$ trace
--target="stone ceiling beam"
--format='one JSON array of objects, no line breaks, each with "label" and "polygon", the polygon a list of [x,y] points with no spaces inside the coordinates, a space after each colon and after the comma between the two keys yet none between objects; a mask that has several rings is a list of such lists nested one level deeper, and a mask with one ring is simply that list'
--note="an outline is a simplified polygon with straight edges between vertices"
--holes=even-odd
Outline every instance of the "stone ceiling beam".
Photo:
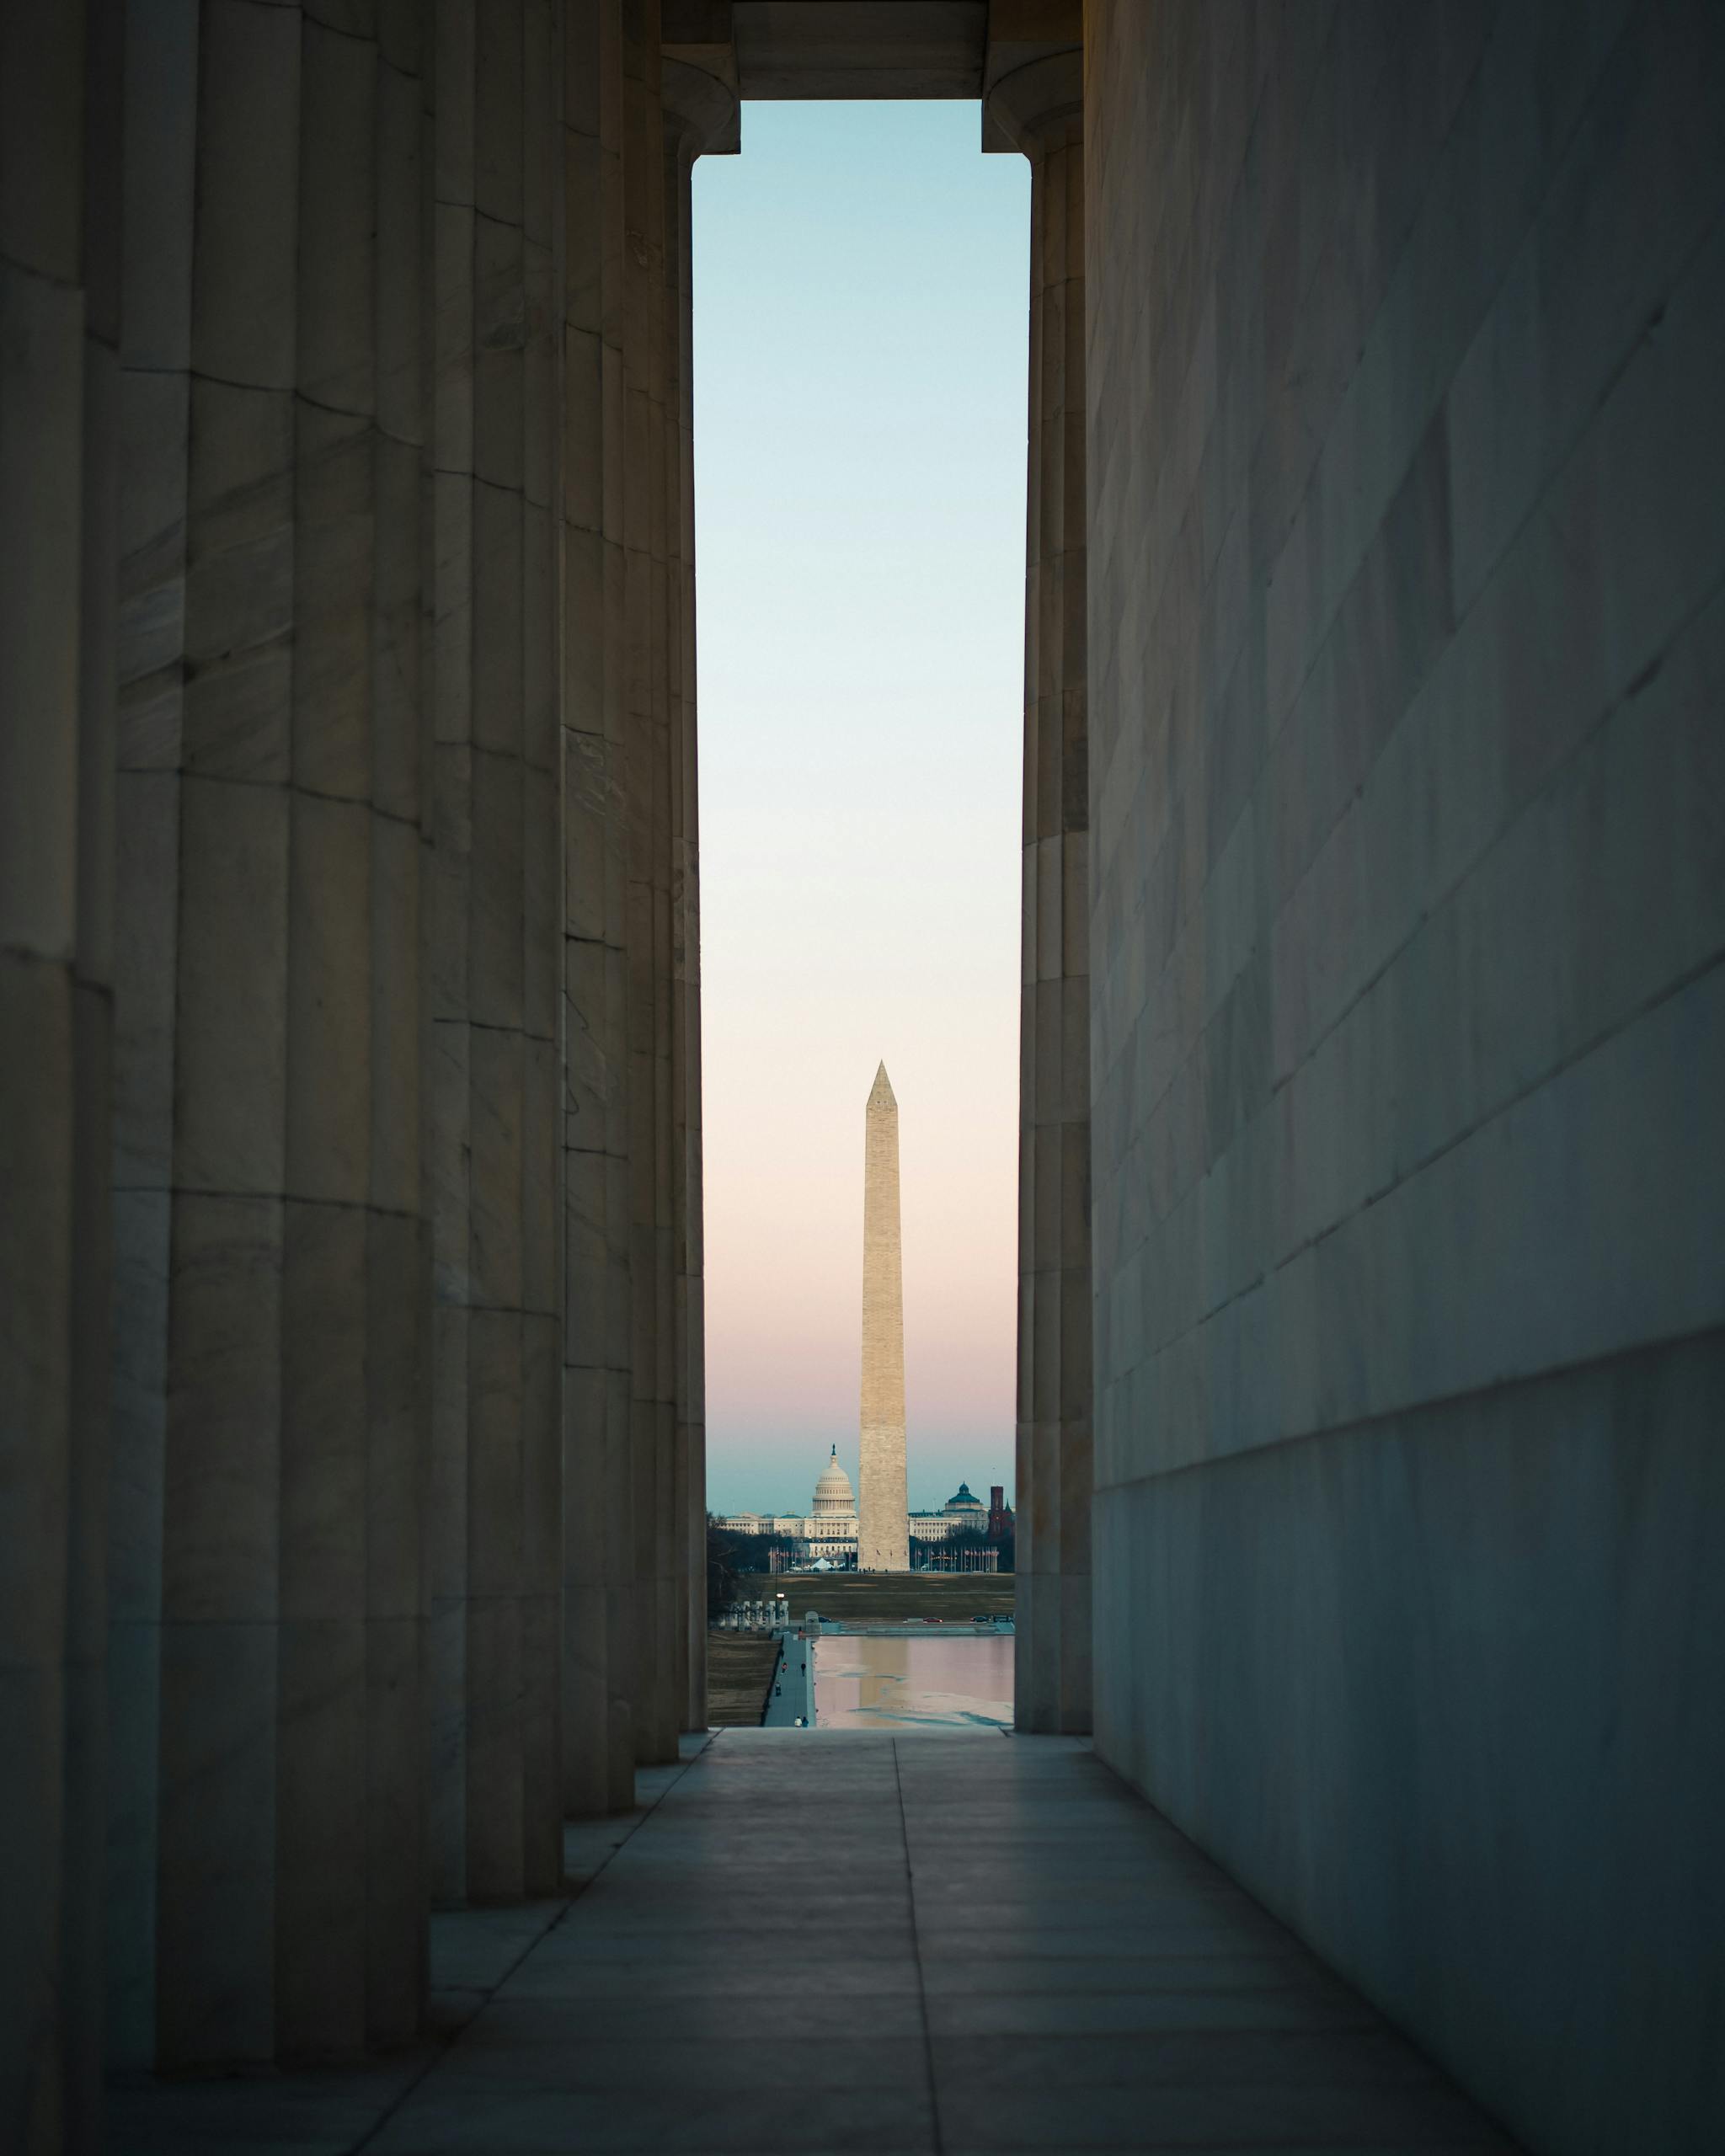
[{"label": "stone ceiling beam", "polygon": [[[1007,75],[1077,46],[1081,35],[1081,0],[663,0],[664,44],[666,58],[695,67],[724,83],[740,99],[980,99]],[[984,147],[1003,151],[1017,145],[991,138],[985,125]]]}]

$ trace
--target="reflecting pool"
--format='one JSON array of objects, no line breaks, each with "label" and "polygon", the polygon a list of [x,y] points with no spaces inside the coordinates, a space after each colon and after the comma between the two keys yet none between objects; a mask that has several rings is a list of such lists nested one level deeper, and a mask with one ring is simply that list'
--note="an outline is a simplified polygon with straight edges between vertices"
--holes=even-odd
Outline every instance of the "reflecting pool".
[{"label": "reflecting pool", "polygon": [[814,1643],[816,1725],[1011,1726],[1013,1714],[1014,1645],[1011,1635],[959,1635],[943,1636],[825,1635]]}]

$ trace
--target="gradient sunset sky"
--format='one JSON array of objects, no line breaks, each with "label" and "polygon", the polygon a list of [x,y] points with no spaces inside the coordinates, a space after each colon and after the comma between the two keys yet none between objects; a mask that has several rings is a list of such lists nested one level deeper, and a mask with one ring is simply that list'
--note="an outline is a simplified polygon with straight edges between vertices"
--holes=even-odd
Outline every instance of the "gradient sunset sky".
[{"label": "gradient sunset sky", "polygon": [[713,1509],[804,1509],[830,1444],[857,1477],[864,1102],[882,1058],[900,1102],[910,1496],[913,1508],[939,1504],[959,1483],[1012,1485],[1024,485],[1029,172],[1021,157],[981,155],[975,104],[746,104],[741,157],[701,159],[694,172],[694,310],[701,757],[708,1500]]}]

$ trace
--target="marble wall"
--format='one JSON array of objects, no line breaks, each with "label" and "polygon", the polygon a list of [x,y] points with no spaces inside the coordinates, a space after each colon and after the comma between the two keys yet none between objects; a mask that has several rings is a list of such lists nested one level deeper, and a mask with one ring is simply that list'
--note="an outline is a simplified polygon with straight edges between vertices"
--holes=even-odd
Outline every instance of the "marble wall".
[{"label": "marble wall", "polygon": [[1720,1567],[1725,1295],[1725,886],[1719,851],[1725,342],[1725,17],[1699,3],[1229,8],[1093,0],[1087,10],[1092,1068],[1096,1317],[1096,1734],[1099,1749],[1537,2148],[1711,2147],[1725,2135],[1720,2015],[1725,1870],[1704,1818],[1725,1768]]}]

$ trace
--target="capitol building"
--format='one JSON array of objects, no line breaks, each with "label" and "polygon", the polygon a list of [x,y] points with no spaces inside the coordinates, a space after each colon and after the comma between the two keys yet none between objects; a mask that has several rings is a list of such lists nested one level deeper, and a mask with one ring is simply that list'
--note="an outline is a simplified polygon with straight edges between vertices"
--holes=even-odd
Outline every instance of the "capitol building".
[{"label": "capitol building", "polygon": [[[814,1488],[810,1509],[804,1516],[741,1512],[714,1516],[717,1527],[739,1534],[781,1536],[797,1542],[798,1561],[811,1564],[825,1560],[839,1568],[855,1566],[858,1530],[857,1509],[851,1479],[837,1460],[836,1444]],[[967,1529],[985,1534],[989,1520],[988,1507],[964,1483],[938,1511],[907,1513],[907,1535],[913,1541],[941,1541]]]}]

